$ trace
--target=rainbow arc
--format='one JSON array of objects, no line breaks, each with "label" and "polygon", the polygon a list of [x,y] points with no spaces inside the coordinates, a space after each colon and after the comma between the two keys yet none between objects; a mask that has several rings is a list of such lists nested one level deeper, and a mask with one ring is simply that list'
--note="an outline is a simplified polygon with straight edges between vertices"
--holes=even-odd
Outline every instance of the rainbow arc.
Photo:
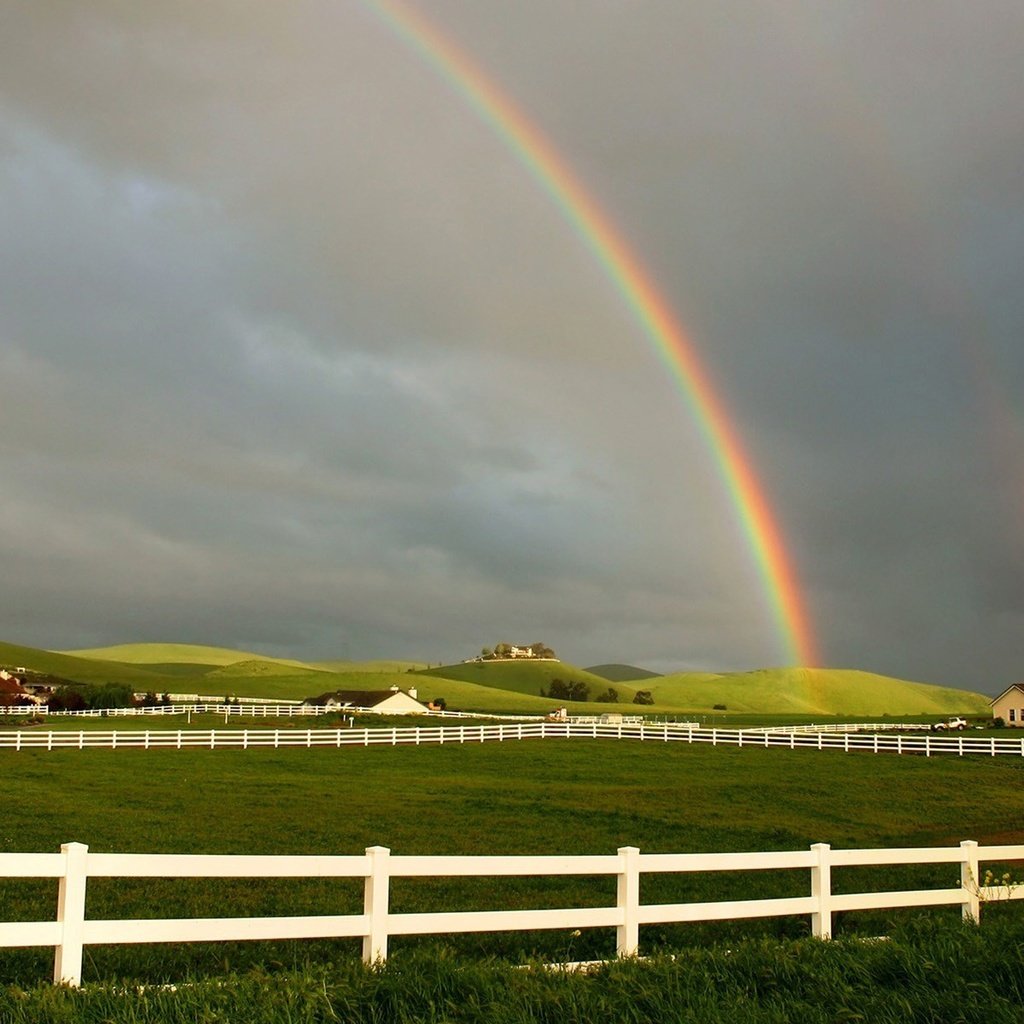
[{"label": "rainbow arc", "polygon": [[636,254],[538,126],[467,55],[418,12],[396,0],[363,0],[363,4],[443,78],[498,136],[548,195],[596,258],[678,384],[699,431],[714,460],[751,553],[788,662],[800,666],[816,666],[818,659],[811,621],[794,566],[775,515],[732,420],[711,381],[694,344]]}]

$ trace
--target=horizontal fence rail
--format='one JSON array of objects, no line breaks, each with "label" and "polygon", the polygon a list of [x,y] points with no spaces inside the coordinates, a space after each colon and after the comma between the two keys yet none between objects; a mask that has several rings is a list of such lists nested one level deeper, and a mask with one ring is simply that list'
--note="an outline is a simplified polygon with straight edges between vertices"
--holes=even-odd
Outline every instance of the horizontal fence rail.
[{"label": "horizontal fence rail", "polygon": [[678,742],[743,747],[834,750],[921,755],[1006,755],[1024,757],[1024,737],[1009,739],[960,733],[954,736],[842,733],[770,732],[759,730],[700,728],[678,723],[590,723],[530,721],[474,725],[355,728],[278,728],[219,730],[140,730],[41,731],[33,729],[0,731],[0,749],[168,748],[245,749],[261,747],[325,747],[499,742],[530,739],[615,739],[654,742]]},{"label": "horizontal fence rail", "polygon": [[762,726],[751,727],[748,731],[755,732],[791,732],[818,733],[871,732],[902,731],[911,732],[944,731],[935,729],[935,725],[930,723],[881,722],[864,723],[839,723],[792,725]]},{"label": "horizontal fence rail", "polygon": [[[134,707],[52,711],[45,705],[0,707],[0,714],[50,715],[57,717],[121,717],[176,716],[196,714],[213,714],[231,717],[293,717],[360,714],[379,714],[374,708],[351,704],[330,706],[308,705],[297,702],[273,703],[249,698],[247,703],[221,702],[176,703]],[[414,714],[427,718],[446,718],[461,720],[541,721],[545,716],[435,710],[425,709]]]},{"label": "horizontal fence rail", "polygon": [[[1024,898],[1024,892],[1011,885],[980,885],[980,863],[1024,861],[1024,846],[981,846],[968,840],[955,847],[904,849],[834,850],[826,843],[802,851],[746,853],[645,854],[635,847],[622,847],[612,856],[392,856],[388,848],[374,846],[355,856],[263,856],[94,853],[80,843],[63,844],[60,853],[0,853],[0,879],[51,878],[59,880],[56,920],[0,923],[0,948],[51,946],[55,949],[53,982],[80,986],[84,946],[93,944],[172,943],[255,939],[362,938],[362,959],[371,964],[387,959],[389,936],[554,929],[614,928],[616,956],[638,955],[640,925],[807,915],[813,936],[831,938],[833,913],[848,911],[933,906],[960,906],[963,919],[978,922],[983,902]],[[354,878],[363,880],[363,912],[345,915],[291,917],[93,920],[86,917],[86,891],[89,878]],[[392,913],[388,904],[391,878],[450,878],[559,875],[615,877],[616,904],[605,907],[417,913]],[[657,873],[712,873],[769,870],[807,871],[808,894],[796,897],[673,904],[643,904],[640,898],[641,877]],[[896,892],[834,893],[831,871],[842,867],[948,863],[959,867],[959,884],[948,888]]]}]

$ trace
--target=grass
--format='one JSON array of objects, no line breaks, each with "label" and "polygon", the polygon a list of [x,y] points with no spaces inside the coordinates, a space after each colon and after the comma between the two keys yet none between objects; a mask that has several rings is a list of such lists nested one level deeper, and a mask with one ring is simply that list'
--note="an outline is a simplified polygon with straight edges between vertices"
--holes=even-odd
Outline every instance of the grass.
[{"label": "grass", "polygon": [[[822,840],[838,847],[948,845],[970,837],[983,843],[1021,841],[1024,768],[1017,760],[981,758],[947,761],[809,751],[715,749],[659,744],[527,742],[512,744],[403,748],[219,751],[25,751],[5,754],[5,806],[0,828],[0,849],[46,852],[68,841],[86,842],[94,851],[248,853],[352,853],[380,843],[401,854],[608,853],[625,844],[663,852],[799,849]],[[361,904],[357,883],[314,881],[94,881],[89,888],[89,915],[95,917],[355,913]],[[178,980],[191,973],[251,969],[270,962],[295,966],[311,955],[345,962],[358,954],[354,941],[329,943],[240,943],[166,947],[92,947],[86,977],[128,977],[144,981]],[[475,909],[608,904],[614,897],[614,881],[569,879],[399,880],[392,887],[396,910]],[[644,900],[652,902],[796,895],[806,891],[806,872],[763,872],[718,876],[653,876],[644,882]],[[640,940],[645,952],[762,936],[798,938],[808,932],[806,919],[644,928]],[[567,935],[544,932],[453,937],[448,944],[461,957],[564,957]],[[0,883],[5,919],[47,919],[53,914],[53,883]],[[940,866],[881,869],[867,879],[869,887],[901,889],[954,884],[955,869]],[[47,976],[48,952],[11,950],[0,961],[0,982],[25,984]],[[837,922],[837,934],[888,932],[900,914],[847,914]],[[574,956],[607,957],[613,947],[610,931],[593,930],[574,940]],[[836,872],[837,887],[865,884],[862,877]],[[396,953],[413,951],[423,940],[396,941]]]},{"label": "grass", "polygon": [[660,678],[662,674],[634,666],[616,663],[587,666],[584,671],[611,682],[633,682],[641,686],[644,680]]},{"label": "grass", "polygon": [[253,653],[218,647],[172,643],[137,643],[62,652],[80,658],[144,665],[159,664],[190,663],[209,667],[226,666],[245,661],[267,662],[301,668],[308,667],[305,662],[273,658]]},{"label": "grass", "polygon": [[7,667],[23,666],[32,671],[57,676],[65,679],[89,683],[124,682],[143,690],[158,689],[168,681],[166,677],[138,666],[98,659],[90,659],[0,642],[0,665]]},{"label": "grass", "polygon": [[956,713],[981,715],[989,712],[988,699],[977,693],[894,679],[860,671],[790,668],[721,675],[681,673],[644,682],[658,704],[708,712],[718,703],[735,712],[773,714],[872,716],[881,714],[938,716]]},{"label": "grass", "polygon": [[864,1021],[880,1024],[959,1022],[966,1024],[1018,1024],[1024,993],[1024,930],[1016,920],[974,929],[951,925],[902,927],[887,943],[793,941],[785,943],[746,941],[731,946],[690,950],[686,957],[617,962],[586,973],[553,972],[538,966],[523,971],[500,961],[466,961],[442,946],[393,961],[379,971],[353,963],[308,963],[296,969],[275,971],[259,966],[212,981],[199,979],[177,989],[88,987],[80,991],[46,987],[0,989],[0,1018],[7,1024],[66,1021],[87,1024],[190,1024],[219,1021],[253,1024],[318,1024],[330,1020],[353,1024],[463,1024],[486,1021],[490,1024],[591,1024],[604,1021],[697,1022],[704,1024],[831,1024]]}]

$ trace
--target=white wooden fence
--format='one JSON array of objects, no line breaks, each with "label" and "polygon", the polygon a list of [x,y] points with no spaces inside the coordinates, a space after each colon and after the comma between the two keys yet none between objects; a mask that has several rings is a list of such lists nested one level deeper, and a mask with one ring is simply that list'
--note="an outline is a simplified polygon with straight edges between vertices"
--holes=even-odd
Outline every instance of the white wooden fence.
[{"label": "white wooden fence", "polygon": [[[963,918],[979,921],[982,902],[1024,898],[1024,892],[1011,885],[980,886],[980,863],[1024,861],[1024,846],[982,846],[967,840],[957,847],[904,849],[833,850],[828,844],[815,844],[806,851],[708,854],[644,854],[634,847],[621,847],[614,856],[392,856],[386,847],[370,847],[360,856],[248,856],[91,853],[83,843],[62,844],[60,853],[0,853],[0,878],[55,878],[59,880],[56,921],[0,923],[0,948],[51,946],[55,949],[53,981],[81,985],[83,948],[92,944],[165,943],[361,937],[363,960],[373,963],[387,958],[389,936],[552,929],[615,928],[617,956],[637,955],[640,925],[809,915],[813,936],[830,939],[834,912],[951,905],[960,907]],[[89,920],[86,916],[87,880],[97,878],[363,878],[363,912],[357,914],[301,917]],[[389,905],[390,878],[614,875],[618,889],[614,906],[392,914]],[[771,869],[809,871],[809,893],[797,897],[670,904],[641,904],[641,877],[656,873],[715,873]],[[949,888],[840,894],[833,892],[832,871],[837,867],[951,863],[959,866],[959,883]]]},{"label": "white wooden fence", "polygon": [[530,739],[571,739],[596,738],[659,742],[676,742],[745,747],[834,750],[924,755],[1006,755],[1024,757],[1024,737],[1006,738],[961,733],[955,736],[805,733],[792,730],[786,733],[736,729],[700,729],[688,724],[665,723],[615,724],[532,721],[476,725],[355,728],[194,730],[140,730],[42,731],[31,729],[0,731],[0,749],[129,748],[179,748],[200,747],[210,749],[273,747],[327,747],[386,745],[412,745],[497,742]]},{"label": "white wooden fence", "polygon": [[818,733],[871,732],[902,731],[909,732],[927,732],[933,730],[933,725],[928,723],[883,722],[863,723],[852,723],[841,722],[820,724],[763,726],[750,727],[749,732],[791,732]]},{"label": "white wooden fence", "polygon": [[[250,698],[237,698],[248,703],[203,702],[117,708],[50,711],[45,705],[29,708],[0,709],[0,713],[23,714],[47,714],[59,717],[156,717],[198,714],[213,714],[231,717],[316,717],[332,714],[375,713],[373,708],[354,705],[328,707],[303,704],[299,702],[274,703]],[[458,720],[479,719],[510,721],[542,721],[544,716],[432,710],[425,709],[414,714],[427,718],[446,718]],[[598,721],[596,716],[586,721]]]},{"label": "white wooden fence", "polygon": [[213,714],[237,717],[314,717],[337,712],[337,708],[333,709],[296,703],[249,703],[245,704],[206,702],[208,703],[177,704],[56,711],[49,714],[59,717],[156,717],[198,714]]}]

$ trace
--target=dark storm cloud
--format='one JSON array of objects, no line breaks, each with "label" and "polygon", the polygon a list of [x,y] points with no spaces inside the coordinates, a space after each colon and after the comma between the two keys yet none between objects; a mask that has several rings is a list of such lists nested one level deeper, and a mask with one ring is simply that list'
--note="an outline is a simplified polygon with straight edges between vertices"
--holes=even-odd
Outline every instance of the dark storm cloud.
[{"label": "dark storm cloud", "polygon": [[[456,94],[362,4],[188,3],[169,5],[19,4],[4,12],[0,37],[0,446],[0,561],[5,575],[4,638],[55,648],[159,637],[313,656],[457,658],[497,639],[545,640],[577,663],[622,659],[658,667],[755,667],[785,656],[734,510],[682,397],[587,248],[503,144]],[[633,245],[684,320],[741,433],[785,531],[828,662],[995,691],[1017,675],[1022,575],[1024,235],[1019,67],[1024,15],[1007,5],[734,3],[502,4],[441,0],[420,6],[538,121]]]}]

